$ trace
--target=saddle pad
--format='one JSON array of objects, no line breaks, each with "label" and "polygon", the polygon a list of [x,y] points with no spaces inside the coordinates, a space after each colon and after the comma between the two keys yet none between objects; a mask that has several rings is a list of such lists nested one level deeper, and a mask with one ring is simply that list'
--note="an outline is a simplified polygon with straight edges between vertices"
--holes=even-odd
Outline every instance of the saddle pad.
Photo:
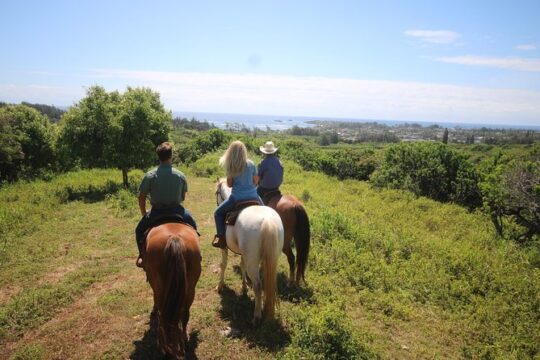
[{"label": "saddle pad", "polygon": [[260,205],[258,201],[252,200],[248,200],[250,201],[243,201],[236,204],[235,209],[227,213],[225,223],[232,226],[235,225],[238,216],[241,211],[246,208],[250,206],[253,206]]},{"label": "saddle pad", "polygon": [[190,226],[192,226],[187,223],[186,223],[181,215],[168,215],[170,216],[165,216],[159,217],[153,220],[150,227],[148,229],[145,233],[144,235],[145,235],[144,241],[146,241],[146,237],[152,228],[168,223],[178,223],[185,224]]}]

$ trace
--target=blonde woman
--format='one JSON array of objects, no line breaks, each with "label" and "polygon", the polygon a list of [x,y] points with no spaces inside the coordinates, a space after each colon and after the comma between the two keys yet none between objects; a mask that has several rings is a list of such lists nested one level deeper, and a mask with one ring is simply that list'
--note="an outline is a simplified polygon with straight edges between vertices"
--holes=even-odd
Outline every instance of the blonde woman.
[{"label": "blonde woman", "polygon": [[219,248],[227,248],[225,233],[226,228],[225,219],[226,213],[234,209],[237,202],[251,200],[257,200],[262,206],[262,201],[257,193],[257,189],[258,179],[256,165],[247,156],[247,150],[244,144],[240,141],[233,141],[220,159],[219,164],[225,168],[227,179],[227,185],[232,188],[231,195],[217,207],[214,214],[217,234],[212,245]]}]

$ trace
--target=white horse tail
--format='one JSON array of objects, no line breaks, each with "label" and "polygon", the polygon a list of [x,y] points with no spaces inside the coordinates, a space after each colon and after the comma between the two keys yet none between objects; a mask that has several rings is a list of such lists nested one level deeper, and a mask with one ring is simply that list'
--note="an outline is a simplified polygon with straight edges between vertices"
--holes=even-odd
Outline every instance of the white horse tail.
[{"label": "white horse tail", "polygon": [[262,258],[263,278],[264,294],[265,298],[263,310],[263,320],[270,320],[274,318],[276,305],[278,300],[277,293],[277,271],[278,259],[281,252],[281,248],[279,248],[279,232],[278,225],[270,219],[265,219],[262,224],[261,230],[262,244]]}]

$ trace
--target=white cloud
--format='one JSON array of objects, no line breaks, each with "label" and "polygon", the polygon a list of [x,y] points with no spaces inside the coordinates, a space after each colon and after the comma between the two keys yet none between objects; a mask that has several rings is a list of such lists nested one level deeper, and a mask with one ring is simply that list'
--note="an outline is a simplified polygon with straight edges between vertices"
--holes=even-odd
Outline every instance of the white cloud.
[{"label": "white cloud", "polygon": [[448,30],[407,30],[403,33],[407,36],[415,38],[423,42],[429,43],[440,44],[448,44],[456,42],[461,35],[456,32]]},{"label": "white cloud", "polygon": [[516,50],[526,51],[530,51],[538,49],[537,48],[537,46],[532,44],[520,44],[515,47]]},{"label": "white cloud", "polygon": [[465,56],[445,57],[436,58],[435,60],[443,62],[466,65],[483,66],[500,68],[523,71],[536,72],[540,72],[540,58],[524,58],[516,57],[506,58],[486,57],[470,55]]},{"label": "white cloud", "polygon": [[75,101],[83,97],[85,93],[85,89],[81,86],[76,87],[70,86],[54,86],[34,84],[28,85],[0,84],[0,101],[4,101],[10,103],[18,103],[23,101],[61,106],[66,106],[70,105]]},{"label": "white cloud", "polygon": [[[135,86],[148,86],[159,92],[166,107],[175,110],[206,112],[328,117],[391,120],[465,122],[501,124],[538,124],[540,119],[540,91],[479,88],[429,83],[318,77],[279,76],[271,75],[136,71],[113,69],[95,69],[89,75],[92,83],[100,83],[110,90],[117,89],[123,91],[126,85]],[[32,91],[24,87],[7,87],[0,85],[0,99],[6,99],[6,93],[18,93],[19,101],[28,99],[27,94],[33,94],[32,101],[44,102],[38,98],[35,87]],[[49,100],[58,92],[59,99],[72,89],[43,89],[39,92]],[[69,104],[83,97],[83,88],[73,94]],[[57,100],[46,103],[59,104]]]}]

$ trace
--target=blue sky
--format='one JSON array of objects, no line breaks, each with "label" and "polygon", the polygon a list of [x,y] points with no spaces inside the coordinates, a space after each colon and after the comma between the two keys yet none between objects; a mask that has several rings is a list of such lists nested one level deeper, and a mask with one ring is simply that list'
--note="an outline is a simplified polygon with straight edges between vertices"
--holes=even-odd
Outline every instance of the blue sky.
[{"label": "blue sky", "polygon": [[69,106],[84,96],[86,87],[96,84],[121,91],[127,86],[149,86],[159,91],[166,106],[172,110],[422,121],[443,121],[506,124],[540,125],[540,1],[252,1],[19,1],[3,0],[0,14],[0,101],[16,102],[27,101]]}]

